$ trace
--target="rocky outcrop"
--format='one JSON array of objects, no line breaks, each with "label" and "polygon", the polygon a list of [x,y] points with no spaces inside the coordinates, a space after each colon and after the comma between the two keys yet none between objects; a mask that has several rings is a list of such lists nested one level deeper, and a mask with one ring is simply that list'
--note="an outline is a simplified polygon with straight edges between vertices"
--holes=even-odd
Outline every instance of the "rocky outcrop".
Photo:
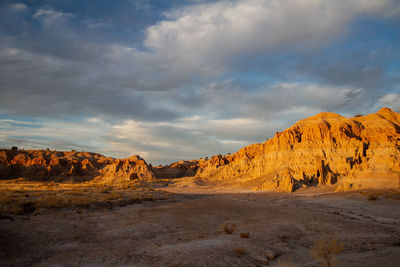
[{"label": "rocky outcrop", "polygon": [[205,162],[201,163],[196,176],[204,180],[225,182],[231,180],[240,182],[254,180],[258,184],[253,188],[263,190],[276,189],[290,192],[302,186],[323,185],[338,185],[338,190],[345,190],[369,187],[398,187],[400,174],[400,114],[384,107],[379,112],[366,116],[360,116],[348,118],[332,113],[321,113],[315,116],[300,121],[285,131],[278,133],[272,138],[261,144],[255,144],[245,147],[233,154],[225,156],[218,155]]},{"label": "rocky outcrop", "polygon": [[94,179],[99,182],[106,183],[115,183],[134,180],[152,179],[153,175],[149,169],[146,162],[138,156],[133,156],[126,159],[116,159],[95,153],[86,152],[68,151],[32,150],[0,149],[0,179],[26,178],[30,180],[45,181],[51,180],[56,181],[64,181],[68,180],[79,181],[89,181]]},{"label": "rocky outcrop", "polygon": [[193,160],[189,161],[181,161],[173,163],[169,165],[153,167],[152,166],[151,170],[157,178],[159,178],[168,179],[173,178],[192,177],[195,176],[199,165],[199,161],[197,160]]},{"label": "rocky outcrop", "polygon": [[135,180],[144,180],[151,181],[154,177],[147,164],[144,159],[137,155],[124,159],[118,159],[107,164],[104,168],[99,171],[99,175],[94,179],[96,182],[109,183],[118,183],[130,181]]},{"label": "rocky outcrop", "polygon": [[98,170],[102,168],[114,159],[95,153],[71,151],[66,152],[45,150],[19,150],[13,149],[9,150],[5,149],[0,149],[0,179],[26,178],[32,180],[38,180],[42,181],[53,180],[68,180],[83,181],[92,179],[94,176],[98,175]]}]

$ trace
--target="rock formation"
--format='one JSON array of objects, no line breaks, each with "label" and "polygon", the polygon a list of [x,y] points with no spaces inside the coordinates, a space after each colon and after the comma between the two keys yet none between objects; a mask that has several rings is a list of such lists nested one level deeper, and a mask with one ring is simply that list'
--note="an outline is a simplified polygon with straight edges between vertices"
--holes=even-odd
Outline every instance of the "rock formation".
[{"label": "rock formation", "polygon": [[130,157],[126,159],[117,159],[107,164],[104,168],[99,171],[99,175],[95,179],[96,182],[101,182],[110,184],[113,183],[117,183],[135,180],[153,180],[154,176],[144,159],[137,155]]},{"label": "rock formation", "polygon": [[87,181],[95,179],[99,182],[112,183],[138,179],[151,179],[153,176],[149,170],[145,161],[138,156],[133,156],[127,159],[116,159],[95,153],[70,151],[66,152],[45,150],[32,150],[0,149],[0,179],[26,178],[30,180],[45,181],[49,180],[58,181],[72,180],[75,181]]},{"label": "rock formation", "polygon": [[400,114],[384,107],[379,112],[366,116],[359,116],[348,118],[332,113],[321,113],[315,116],[300,121],[285,131],[278,133],[272,138],[261,144],[255,144],[245,147],[233,154],[225,156],[215,156],[200,165],[196,176],[204,180],[230,184],[237,183],[252,185],[254,189],[261,190],[273,189],[291,192],[300,187],[316,185],[338,185],[338,190],[358,189],[368,187],[382,188],[386,187],[391,188],[399,186],[400,172]]},{"label": "rock formation", "polygon": [[197,160],[193,160],[189,161],[181,161],[170,164],[170,165],[154,167],[151,168],[152,171],[157,178],[162,178],[166,179],[173,178],[190,177],[195,176],[199,165],[199,161]]},{"label": "rock formation", "polygon": [[71,179],[79,181],[87,180],[96,175],[99,168],[101,168],[113,160],[112,158],[108,158],[96,153],[69,151],[71,152],[65,152],[45,150],[21,150],[11,149],[13,150],[0,149],[0,179],[25,178],[32,180],[39,180],[43,181],[50,180],[62,180]]}]

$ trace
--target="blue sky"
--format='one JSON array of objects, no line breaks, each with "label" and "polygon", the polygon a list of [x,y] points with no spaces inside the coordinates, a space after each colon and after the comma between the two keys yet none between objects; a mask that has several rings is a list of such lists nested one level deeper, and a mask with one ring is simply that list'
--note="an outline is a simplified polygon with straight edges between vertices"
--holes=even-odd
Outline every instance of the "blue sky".
[{"label": "blue sky", "polygon": [[235,151],[248,144],[262,142],[300,119],[325,111],[336,112],[346,116],[371,113],[386,105],[400,112],[400,0],[350,0],[346,1],[312,0],[162,1],[141,0],[131,1],[3,1],[0,5],[0,147],[44,148],[93,151],[117,157],[139,154],[152,164],[163,164],[184,159],[191,159]]}]

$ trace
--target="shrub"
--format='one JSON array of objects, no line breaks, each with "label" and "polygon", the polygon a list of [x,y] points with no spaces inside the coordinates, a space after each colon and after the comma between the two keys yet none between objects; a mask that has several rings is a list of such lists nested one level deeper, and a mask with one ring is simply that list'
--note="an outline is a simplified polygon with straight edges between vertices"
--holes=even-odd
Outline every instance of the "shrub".
[{"label": "shrub", "polygon": [[226,225],[225,223],[224,228],[225,233],[230,234],[231,234],[235,231],[234,230],[233,226],[231,226],[227,224]]},{"label": "shrub", "polygon": [[236,248],[232,251],[238,256],[241,256],[246,254],[246,252],[243,248],[239,247],[240,248]]},{"label": "shrub", "polygon": [[266,257],[270,260],[274,260],[278,255],[279,254],[269,249],[266,249],[265,252]]},{"label": "shrub", "polygon": [[334,253],[335,254],[339,254],[342,250],[343,252],[343,243],[342,243],[336,239],[331,238],[329,239],[324,239],[318,240],[311,246],[310,253],[314,260],[318,261],[321,266],[328,267],[332,266],[332,261]]},{"label": "shrub", "polygon": [[278,267],[292,267],[294,266],[293,263],[292,263],[289,261],[281,261],[281,259],[278,259],[277,264]]}]

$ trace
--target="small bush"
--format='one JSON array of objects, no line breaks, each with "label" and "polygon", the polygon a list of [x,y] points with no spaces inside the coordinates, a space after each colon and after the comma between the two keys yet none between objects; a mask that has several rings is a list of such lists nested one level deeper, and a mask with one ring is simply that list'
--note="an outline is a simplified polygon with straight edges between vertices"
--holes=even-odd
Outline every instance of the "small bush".
[{"label": "small bush", "polygon": [[228,234],[232,234],[234,231],[234,230],[233,226],[231,226],[227,224],[225,224],[224,227],[224,232]]},{"label": "small bush", "polygon": [[78,214],[82,214],[84,210],[83,208],[79,207],[75,209],[75,212]]},{"label": "small bush", "polygon": [[335,254],[339,254],[343,249],[343,243],[342,243],[336,239],[330,238],[331,239],[326,239],[318,240],[311,246],[310,253],[314,260],[318,261],[321,266],[328,267],[332,266],[333,255]]},{"label": "small bush", "polygon": [[370,194],[367,196],[367,200],[371,201],[376,200],[378,199],[378,195],[374,194]]},{"label": "small bush", "polygon": [[281,261],[281,259],[278,259],[277,264],[278,267],[294,267],[294,264],[289,261]]},{"label": "small bush", "polygon": [[266,248],[265,253],[266,257],[270,260],[274,260],[278,255],[277,253],[271,250],[267,249]]},{"label": "small bush", "polygon": [[246,252],[243,248],[239,247],[240,248],[236,248],[232,251],[238,256],[242,256],[246,254]]}]

